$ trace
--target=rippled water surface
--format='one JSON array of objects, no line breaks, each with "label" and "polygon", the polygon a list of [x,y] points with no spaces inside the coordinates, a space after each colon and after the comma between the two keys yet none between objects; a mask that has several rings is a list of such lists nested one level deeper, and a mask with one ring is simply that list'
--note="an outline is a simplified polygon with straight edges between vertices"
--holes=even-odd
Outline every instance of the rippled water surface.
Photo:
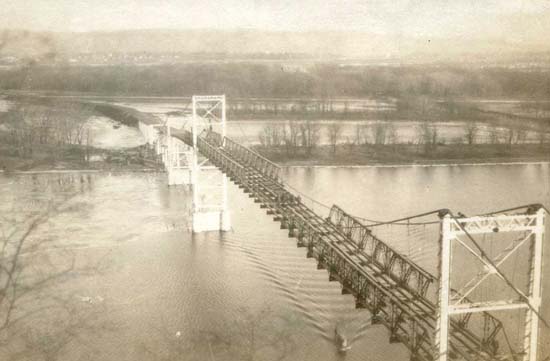
[{"label": "rippled water surface", "polygon": [[[389,344],[387,330],[380,325],[370,326],[368,311],[356,310],[352,295],[342,295],[338,282],[329,282],[326,270],[317,270],[315,260],[307,259],[305,249],[296,247],[294,240],[239,188],[231,184],[229,191],[233,231],[221,235],[217,232],[193,236],[189,231],[190,192],[184,187],[167,187],[165,175],[148,173],[93,173],[0,176],[0,212],[25,212],[13,204],[36,204],[45,196],[44,188],[62,184],[74,194],[65,211],[53,216],[36,230],[35,239],[45,239],[38,252],[60,255],[60,249],[75,258],[76,268],[93,265],[86,271],[75,271],[59,285],[54,284],[30,300],[30,307],[44,301],[55,292],[66,299],[78,323],[78,315],[94,314],[87,326],[71,328],[71,341],[61,345],[56,356],[62,360],[316,360],[408,360],[407,351],[398,344]],[[285,171],[287,181],[304,194],[303,201],[325,215],[328,209],[307,199],[308,194],[328,205],[336,203],[355,215],[384,220],[441,208],[473,214],[534,202],[550,203],[550,167],[546,164],[532,165],[377,168],[292,168]],[[399,244],[395,245],[429,268],[435,262],[435,245]],[[338,354],[332,338],[336,325],[346,330],[354,346],[346,355]],[[23,332],[14,334],[12,352],[29,347],[29,337]],[[28,353],[31,359],[40,359],[52,349],[36,342]],[[46,330],[66,329],[71,323],[59,315],[59,321],[49,322]],[[42,319],[51,321],[52,316],[42,313],[34,318],[33,328]],[[544,313],[549,318],[549,306],[545,300]],[[549,343],[547,331],[542,343]]]}]

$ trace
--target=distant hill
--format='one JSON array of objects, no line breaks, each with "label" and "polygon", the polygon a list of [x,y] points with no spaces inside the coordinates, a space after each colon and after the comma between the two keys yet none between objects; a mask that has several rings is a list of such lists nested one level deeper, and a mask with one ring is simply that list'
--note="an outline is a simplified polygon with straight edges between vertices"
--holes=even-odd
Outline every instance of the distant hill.
[{"label": "distant hill", "polygon": [[512,57],[534,51],[541,52],[550,51],[550,44],[531,44],[524,42],[516,43],[500,39],[486,39],[448,38],[430,39],[402,36],[390,36],[357,32],[273,32],[250,30],[134,30],[110,32],[71,33],[33,32],[19,30],[6,30],[0,33],[0,55],[38,58],[67,57],[75,54],[104,53],[168,53],[257,54],[305,54],[312,58],[321,60],[342,59],[384,59],[441,61],[474,58],[485,58]]}]

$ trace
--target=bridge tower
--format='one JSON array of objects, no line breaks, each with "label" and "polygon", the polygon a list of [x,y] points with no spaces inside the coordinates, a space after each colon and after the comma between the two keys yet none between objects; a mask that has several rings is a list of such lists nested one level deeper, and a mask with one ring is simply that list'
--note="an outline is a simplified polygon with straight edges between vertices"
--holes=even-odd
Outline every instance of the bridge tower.
[{"label": "bridge tower", "polygon": [[221,135],[219,146],[222,147],[225,140],[226,130],[226,102],[225,95],[213,95],[205,96],[193,95],[192,100],[192,140],[193,150],[191,164],[191,182],[193,190],[192,225],[193,232],[216,231],[227,231],[231,228],[227,202],[227,191],[228,181],[226,176],[215,166],[208,164],[208,158],[201,158],[198,148],[198,137],[200,133],[214,131]]},{"label": "bridge tower", "polygon": [[194,150],[179,139],[171,135],[171,125],[168,118],[165,123],[166,145],[165,149],[164,162],[168,176],[168,185],[182,185],[180,184],[189,185],[192,181],[192,169],[191,165],[193,160],[193,156]]},{"label": "bridge tower", "polygon": [[[481,348],[491,357],[491,351],[508,342],[498,341],[494,336],[503,330],[503,324],[487,325],[488,315],[494,313],[516,317],[516,323],[524,329],[515,346],[508,344],[511,349],[516,348],[515,360],[519,356],[525,361],[536,361],[538,340],[541,299],[542,253],[544,229],[545,209],[539,205],[525,207],[521,212],[495,214],[483,216],[455,218],[450,212],[441,212],[441,224],[438,311],[435,339],[435,361],[446,361],[454,358],[459,350],[452,349],[449,341],[451,334],[450,324],[458,325],[470,323],[477,317],[477,322],[483,331]],[[470,267],[457,267],[457,259],[463,258],[465,254],[474,260]],[[517,271],[518,261],[523,264],[525,272]]]},{"label": "bridge tower", "polygon": [[172,185],[191,184],[191,163],[193,150],[181,140],[172,136],[171,132],[173,127],[179,128],[180,126],[170,121],[170,119],[163,113],[164,119],[161,123],[156,124],[144,125],[140,122],[139,126],[148,144],[153,144],[157,155],[164,166],[166,170],[168,178],[168,185]]}]

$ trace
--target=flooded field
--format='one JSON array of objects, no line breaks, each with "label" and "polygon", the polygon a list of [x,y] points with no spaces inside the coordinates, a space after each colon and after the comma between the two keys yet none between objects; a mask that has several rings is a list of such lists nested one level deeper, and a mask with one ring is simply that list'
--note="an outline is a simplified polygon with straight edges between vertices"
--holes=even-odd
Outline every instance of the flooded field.
[{"label": "flooded field", "polygon": [[139,129],[116,122],[109,118],[97,116],[93,116],[86,122],[93,134],[91,144],[95,147],[103,149],[116,149],[137,147],[144,144],[144,139]]},{"label": "flooded field", "polygon": [[483,110],[494,112],[504,113],[533,118],[546,118],[550,117],[550,101],[546,100],[481,100],[475,101],[475,100],[471,102]]},{"label": "flooded field", "polygon": [[[318,120],[312,121],[319,126],[319,144],[325,145],[330,144],[329,125],[336,123],[342,124],[342,128],[338,134],[337,143],[374,142],[374,128],[377,123],[391,123],[395,133],[397,143],[416,144],[420,141],[422,122],[406,119],[389,121],[381,120]],[[177,127],[189,123],[191,118],[191,111],[190,106],[175,102],[123,102],[118,104],[136,109],[143,112],[157,115],[163,119],[170,119],[171,124]],[[260,144],[260,138],[266,126],[282,126],[290,121],[283,120],[242,120],[238,119],[228,119],[228,136],[246,144]],[[439,142],[447,144],[464,143],[470,122],[466,120],[449,121],[429,123],[437,128]],[[475,143],[490,143],[497,137],[503,143],[508,135],[508,128],[479,122],[476,126]],[[539,139],[538,132],[531,130],[526,130],[520,143],[537,143]],[[385,109],[386,103],[380,101],[380,107]],[[297,123],[302,123],[306,120],[293,120]],[[369,104],[373,103],[372,99]]]},{"label": "flooded field", "polygon": [[13,104],[12,102],[0,97],[0,112],[6,112],[10,109]]}]

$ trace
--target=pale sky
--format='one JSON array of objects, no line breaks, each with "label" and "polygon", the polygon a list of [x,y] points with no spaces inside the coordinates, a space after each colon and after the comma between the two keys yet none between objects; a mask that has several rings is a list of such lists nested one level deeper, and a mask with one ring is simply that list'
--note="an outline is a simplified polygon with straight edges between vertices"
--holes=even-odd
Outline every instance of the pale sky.
[{"label": "pale sky", "polygon": [[500,37],[514,39],[520,32],[524,40],[526,36],[541,41],[550,41],[550,0],[347,0],[279,0],[229,0],[223,1],[189,0],[2,0],[0,6],[0,28],[13,28],[35,30],[68,31],[103,31],[156,28],[175,29],[237,29],[247,28],[278,31],[346,30],[385,34],[401,34],[411,36],[430,36],[437,37],[460,36]]}]

